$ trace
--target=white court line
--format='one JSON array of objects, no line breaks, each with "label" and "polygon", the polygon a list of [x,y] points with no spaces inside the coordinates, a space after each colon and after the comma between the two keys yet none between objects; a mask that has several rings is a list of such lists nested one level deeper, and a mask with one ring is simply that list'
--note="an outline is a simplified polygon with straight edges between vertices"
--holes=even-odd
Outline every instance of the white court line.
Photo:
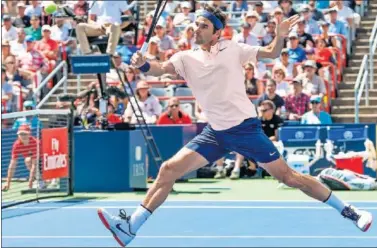
[{"label": "white court line", "polygon": [[[311,206],[210,206],[206,205],[200,206],[190,205],[188,206],[160,206],[159,209],[312,209],[325,210],[332,209],[331,207]],[[132,206],[49,206],[14,206],[7,209],[96,209],[100,208],[113,209],[117,209],[121,208],[130,209],[136,208],[140,205],[136,205]],[[359,207],[366,210],[377,210],[377,207]]]},{"label": "white court line", "polygon": [[[137,238],[148,239],[377,239],[377,236],[186,236],[182,236],[176,235],[178,236],[137,236]],[[3,236],[2,239],[104,239],[113,238],[113,236]]]},{"label": "white court line", "polygon": [[[212,200],[202,199],[204,200],[198,199],[187,200],[181,199],[171,199],[169,200],[164,201],[167,202],[215,202],[213,203],[222,202],[244,202],[251,203],[255,202],[278,203],[320,203],[320,202],[313,200]],[[95,200],[84,200],[82,201],[89,202],[139,202],[143,200],[144,199],[117,199],[113,200],[109,199],[99,199]],[[356,200],[352,201],[351,199],[350,203],[377,203],[377,200]],[[60,201],[58,201],[50,199],[47,199],[39,201],[42,202],[55,202],[60,203]],[[78,200],[72,199],[72,201],[67,200],[67,202],[79,202],[82,200]]]}]

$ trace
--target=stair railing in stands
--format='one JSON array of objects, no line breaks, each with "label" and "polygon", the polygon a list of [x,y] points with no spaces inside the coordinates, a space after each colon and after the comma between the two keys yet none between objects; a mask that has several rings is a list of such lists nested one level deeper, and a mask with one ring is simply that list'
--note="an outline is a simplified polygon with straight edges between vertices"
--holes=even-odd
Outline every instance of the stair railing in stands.
[{"label": "stair railing in stands", "polygon": [[67,88],[66,86],[68,78],[68,69],[67,64],[65,61],[61,61],[54,69],[38,86],[34,93],[33,97],[36,102],[37,102],[37,97],[40,92],[51,79],[62,69],[63,69],[63,76],[55,86],[49,91],[47,95],[44,96],[38,104],[36,108],[39,109],[58,88],[64,83],[64,94],[68,93],[67,92]]},{"label": "stair railing in stands", "polygon": [[365,105],[369,107],[369,85],[370,84],[366,83],[368,78],[368,70],[367,66],[368,56],[366,53],[363,58],[359,73],[358,74],[356,82],[354,87],[355,107],[355,123],[359,123],[359,108],[361,97],[364,89],[365,87]]},{"label": "stair railing in stands", "polygon": [[377,48],[377,15],[375,20],[373,29],[372,30],[371,35],[369,39],[369,66],[370,88],[373,89],[374,87],[374,58],[375,52]]}]

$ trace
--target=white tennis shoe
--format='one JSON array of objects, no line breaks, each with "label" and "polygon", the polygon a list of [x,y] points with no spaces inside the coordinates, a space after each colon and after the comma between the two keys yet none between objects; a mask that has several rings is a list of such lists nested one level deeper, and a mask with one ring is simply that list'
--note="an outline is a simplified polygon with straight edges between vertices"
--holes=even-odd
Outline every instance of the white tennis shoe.
[{"label": "white tennis shoe", "polygon": [[104,225],[113,235],[116,241],[123,247],[125,247],[134,239],[135,235],[131,231],[129,220],[130,216],[126,216],[125,210],[121,209],[120,212],[119,216],[114,216],[110,214],[104,209],[101,208],[97,210],[98,215],[100,219]]},{"label": "white tennis shoe", "polygon": [[344,208],[341,213],[344,217],[353,221],[353,222],[361,231],[366,232],[370,227],[372,223],[373,219],[373,218],[372,214],[366,211],[362,210],[360,210],[350,205]]}]

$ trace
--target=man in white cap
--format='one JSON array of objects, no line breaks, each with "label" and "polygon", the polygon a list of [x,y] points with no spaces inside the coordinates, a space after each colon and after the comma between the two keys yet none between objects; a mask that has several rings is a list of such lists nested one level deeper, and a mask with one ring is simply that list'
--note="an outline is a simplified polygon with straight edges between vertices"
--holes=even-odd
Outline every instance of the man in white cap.
[{"label": "man in white cap", "polygon": [[15,19],[13,21],[13,25],[18,28],[22,27],[23,28],[29,27],[31,25],[30,20],[31,20],[30,16],[25,15],[25,11],[26,7],[24,2],[19,2],[17,5],[17,15]]},{"label": "man in white cap", "polygon": [[[372,216],[369,212],[359,210],[343,202],[333,193],[314,178],[308,175],[301,174],[290,168],[280,155],[279,151],[264,133],[254,105],[247,96],[244,83],[243,64],[249,61],[254,63],[263,58],[269,58],[274,59],[278,57],[284,45],[284,38],[298,21],[299,16],[294,16],[284,21],[277,26],[277,35],[274,41],[267,47],[251,46],[229,40],[221,40],[221,33],[225,26],[227,16],[220,10],[206,5],[203,10],[197,13],[196,25],[194,30],[196,43],[201,47],[195,49],[177,52],[167,61],[163,63],[153,62],[149,63],[140,52],[135,53],[132,59],[132,65],[147,74],[158,76],[168,73],[178,73],[187,83],[208,119],[208,124],[199,135],[189,142],[171,158],[164,162],[154,183],[141,204],[130,217],[121,208],[119,216],[113,216],[102,208],[98,209],[98,216],[106,228],[110,231],[121,246],[126,246],[136,237],[136,233],[152,214],[166,199],[171,191],[176,180],[191,171],[196,170],[221,158],[230,151],[238,152],[247,159],[253,159],[257,162],[271,175],[290,187],[299,189],[310,197],[323,202],[334,208],[343,216],[350,220],[362,231],[368,230],[372,222]],[[158,225],[168,225],[168,220],[165,220]],[[226,228],[225,221],[222,227]]]},{"label": "man in white cap", "polygon": [[176,44],[174,40],[174,38],[167,34],[166,33],[166,22],[162,19],[160,19],[156,25],[155,29],[156,37],[158,37],[160,41],[159,48],[161,52],[162,52],[166,51],[170,49],[176,49]]},{"label": "man in white cap", "polygon": [[175,15],[174,19],[173,20],[173,24],[176,26],[184,24],[186,24],[186,25],[194,22],[195,18],[195,14],[190,12],[191,10],[191,6],[190,2],[181,2],[180,5],[182,12]]}]

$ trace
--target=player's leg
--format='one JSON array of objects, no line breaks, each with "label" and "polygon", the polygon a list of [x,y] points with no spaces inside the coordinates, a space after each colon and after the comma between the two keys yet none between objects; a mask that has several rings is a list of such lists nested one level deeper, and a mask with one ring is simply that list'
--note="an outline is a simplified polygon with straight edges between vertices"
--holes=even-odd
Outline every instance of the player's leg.
[{"label": "player's leg", "polygon": [[231,179],[239,179],[240,175],[240,171],[244,160],[244,156],[238,153],[236,153],[236,157],[235,166],[232,171],[230,178]]},{"label": "player's leg", "polygon": [[323,202],[339,211],[344,217],[351,219],[360,230],[364,231],[368,230],[372,222],[372,215],[368,212],[359,210],[347,204],[341,200],[326,187],[320,182],[313,177],[309,175],[304,175],[295,171],[290,168],[282,158],[276,160],[268,163],[260,164],[269,174],[285,184],[290,187],[299,189],[306,194],[311,197],[318,200]]},{"label": "player's leg", "polygon": [[233,130],[228,131],[226,139],[230,141],[226,145],[226,147],[240,153],[249,159],[255,159],[269,174],[290,187],[299,189],[309,196],[325,203],[338,210],[343,216],[352,220],[361,230],[366,231],[369,227],[372,221],[372,216],[367,212],[358,210],[346,204],[338,198],[328,189],[322,184],[314,178],[308,175],[301,174],[291,169],[281,157],[277,149],[274,145],[264,133],[261,127],[260,121],[254,118],[247,120]]},{"label": "player's leg", "polygon": [[221,179],[226,177],[226,171],[224,167],[224,157],[216,161],[216,169],[217,171],[214,177],[216,179]]},{"label": "player's leg", "polygon": [[130,243],[138,230],[146,221],[155,209],[156,209],[164,202],[171,191],[175,181],[185,175],[185,174],[202,167],[209,163],[212,163],[224,156],[227,151],[218,144],[212,129],[208,127],[206,127],[201,134],[197,136],[168,161],[164,162],[154,183],[148,192],[143,202],[131,216],[126,216],[125,210],[120,210],[120,214],[119,217],[110,215],[103,209],[98,209],[98,215],[103,223],[113,234],[118,243],[123,246]]}]

